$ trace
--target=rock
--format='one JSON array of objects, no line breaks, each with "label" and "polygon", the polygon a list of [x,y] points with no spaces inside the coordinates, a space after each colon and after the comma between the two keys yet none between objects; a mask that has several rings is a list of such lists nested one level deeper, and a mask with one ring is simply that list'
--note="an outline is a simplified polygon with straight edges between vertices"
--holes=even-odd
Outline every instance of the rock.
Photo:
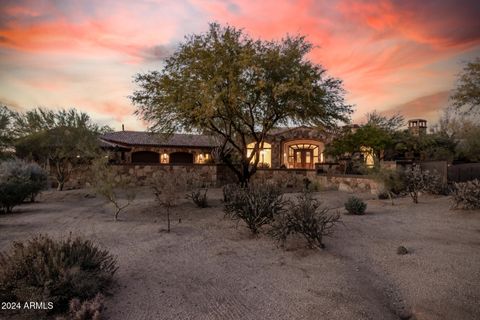
[{"label": "rock", "polygon": [[353,192],[353,189],[347,184],[343,182],[340,182],[338,189],[339,191],[348,192]]},{"label": "rock", "polygon": [[401,255],[405,255],[409,253],[408,249],[407,248],[403,246],[399,246],[397,249],[397,254]]}]

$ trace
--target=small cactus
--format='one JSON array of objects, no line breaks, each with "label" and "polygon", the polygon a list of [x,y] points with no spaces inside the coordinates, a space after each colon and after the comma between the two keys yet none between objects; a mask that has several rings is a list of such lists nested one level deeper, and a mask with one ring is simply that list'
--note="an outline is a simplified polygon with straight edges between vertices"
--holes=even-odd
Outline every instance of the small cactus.
[{"label": "small cactus", "polygon": [[360,215],[366,214],[365,213],[365,211],[367,207],[367,204],[360,199],[356,197],[350,197],[345,203],[345,208],[349,214]]}]

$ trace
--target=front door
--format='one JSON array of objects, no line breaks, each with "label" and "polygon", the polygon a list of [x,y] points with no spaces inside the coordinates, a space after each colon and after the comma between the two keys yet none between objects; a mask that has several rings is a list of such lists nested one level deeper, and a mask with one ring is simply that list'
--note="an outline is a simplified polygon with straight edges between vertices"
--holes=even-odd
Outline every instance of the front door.
[{"label": "front door", "polygon": [[294,167],[297,168],[308,169],[312,169],[313,167],[313,153],[311,149],[296,149],[294,155]]}]

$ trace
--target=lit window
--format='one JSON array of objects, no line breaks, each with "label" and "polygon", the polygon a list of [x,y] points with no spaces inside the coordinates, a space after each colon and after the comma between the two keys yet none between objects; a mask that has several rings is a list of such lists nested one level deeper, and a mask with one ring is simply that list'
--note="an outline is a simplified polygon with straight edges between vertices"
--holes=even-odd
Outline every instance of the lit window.
[{"label": "lit window", "polygon": [[[261,166],[267,167],[271,167],[271,144],[267,143],[268,142],[263,142],[263,148],[259,148],[259,154],[258,152],[257,156],[259,159],[258,164]],[[247,156],[249,157],[253,151],[254,147],[255,147],[255,143],[251,143],[247,145]],[[251,160],[251,164],[255,162],[255,157],[254,156]]]}]

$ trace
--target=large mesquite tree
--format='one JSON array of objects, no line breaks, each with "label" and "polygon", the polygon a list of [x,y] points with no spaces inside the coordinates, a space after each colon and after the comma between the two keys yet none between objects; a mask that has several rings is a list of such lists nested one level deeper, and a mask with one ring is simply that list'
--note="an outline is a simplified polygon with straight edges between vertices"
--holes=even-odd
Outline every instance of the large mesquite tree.
[{"label": "large mesquite tree", "polygon": [[[130,98],[137,108],[135,113],[150,123],[152,132],[171,133],[177,131],[194,131],[212,134],[219,138],[220,152],[224,162],[234,171],[242,183],[246,183],[255,172],[259,161],[259,152],[267,134],[274,127],[284,125],[306,125],[326,127],[335,127],[338,121],[347,121],[352,110],[344,101],[344,92],[341,81],[326,75],[326,70],[306,57],[313,47],[303,36],[287,37],[279,41],[265,41],[252,39],[239,29],[211,24],[208,33],[190,35],[167,60],[162,70],[137,75],[135,81],[139,88]],[[251,141],[255,144],[252,152],[247,155],[247,146]]]}]

